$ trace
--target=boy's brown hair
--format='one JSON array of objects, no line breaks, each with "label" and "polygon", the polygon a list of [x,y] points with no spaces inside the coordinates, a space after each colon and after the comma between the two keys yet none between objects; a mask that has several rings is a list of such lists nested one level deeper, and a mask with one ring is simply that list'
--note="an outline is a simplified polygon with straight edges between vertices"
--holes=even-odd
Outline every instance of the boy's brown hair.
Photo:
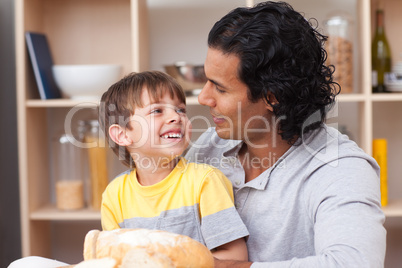
[{"label": "boy's brown hair", "polygon": [[141,100],[141,95],[143,90],[147,90],[150,96],[154,101],[158,101],[165,94],[169,94],[171,98],[177,97],[181,102],[186,103],[185,95],[183,89],[175,79],[165,73],[158,71],[148,71],[139,73],[131,73],[114,84],[102,95],[99,110],[99,117],[100,127],[104,132],[109,145],[122,163],[130,167],[135,167],[130,154],[126,147],[121,147],[112,140],[109,135],[109,129],[112,124],[117,124],[124,128],[132,129],[129,123],[129,119],[134,113],[135,108],[144,106]]}]

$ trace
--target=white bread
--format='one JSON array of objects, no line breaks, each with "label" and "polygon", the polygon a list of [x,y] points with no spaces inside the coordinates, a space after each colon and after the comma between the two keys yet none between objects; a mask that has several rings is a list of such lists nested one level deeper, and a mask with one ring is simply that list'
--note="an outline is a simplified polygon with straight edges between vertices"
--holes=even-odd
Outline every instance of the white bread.
[{"label": "white bread", "polygon": [[[96,257],[96,242],[98,238],[98,236],[100,232],[99,230],[92,230],[88,232],[85,238],[84,246],[84,253],[83,251],[84,259],[84,260],[95,259]],[[87,246],[85,246],[85,245],[89,245]]]},{"label": "white bread", "polygon": [[[197,241],[190,238],[190,237],[158,230],[138,229],[118,229],[110,231],[104,231],[92,230],[86,235],[84,245],[84,260],[97,259],[110,257],[116,260],[117,266],[122,268],[133,267],[162,267],[166,268],[177,267],[214,267],[214,260],[212,254],[205,246]],[[146,266],[147,263],[154,266]]]},{"label": "white bread", "polygon": [[151,252],[143,248],[137,248],[128,251],[125,255],[119,268],[130,268],[134,267],[149,268],[175,268],[173,261],[167,256],[163,254],[156,252]]},{"label": "white bread", "polygon": [[117,261],[112,258],[102,258],[100,259],[92,259],[83,261],[78,264],[73,267],[75,268],[117,268]]}]

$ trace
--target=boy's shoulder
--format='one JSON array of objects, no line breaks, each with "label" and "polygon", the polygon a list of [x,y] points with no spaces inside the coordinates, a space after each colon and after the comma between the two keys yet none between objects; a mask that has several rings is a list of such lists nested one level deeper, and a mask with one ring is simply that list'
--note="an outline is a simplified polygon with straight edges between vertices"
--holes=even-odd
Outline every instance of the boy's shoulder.
[{"label": "boy's shoulder", "polygon": [[130,169],[123,172],[118,175],[111,181],[109,183],[107,187],[108,188],[115,188],[119,187],[119,186],[124,184],[131,175],[134,169]]},{"label": "boy's shoulder", "polygon": [[134,169],[129,169],[125,171],[116,176],[115,179],[129,175],[133,172]]},{"label": "boy's shoulder", "polygon": [[213,166],[208,164],[203,163],[199,163],[190,161],[187,159],[183,157],[182,156],[182,161],[184,164],[186,171],[191,170],[197,170],[201,172],[208,172],[212,170],[218,169]]},{"label": "boy's shoulder", "polygon": [[197,163],[188,161],[187,159],[183,158],[183,162],[185,163],[185,170],[182,172],[188,173],[186,174],[200,178],[206,176],[209,174],[215,174],[221,177],[221,176],[225,177],[225,175],[217,168],[211,165],[203,163]]}]

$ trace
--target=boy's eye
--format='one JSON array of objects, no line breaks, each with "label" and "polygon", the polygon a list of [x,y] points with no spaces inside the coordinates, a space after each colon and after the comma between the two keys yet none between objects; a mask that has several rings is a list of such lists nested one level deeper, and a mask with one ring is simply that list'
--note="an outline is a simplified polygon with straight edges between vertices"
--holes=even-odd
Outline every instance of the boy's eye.
[{"label": "boy's eye", "polygon": [[186,109],[184,108],[179,108],[175,111],[178,113],[182,113],[185,114],[186,113]]},{"label": "boy's eye", "polygon": [[160,109],[153,109],[153,111],[152,109],[150,113],[160,113],[163,111]]}]

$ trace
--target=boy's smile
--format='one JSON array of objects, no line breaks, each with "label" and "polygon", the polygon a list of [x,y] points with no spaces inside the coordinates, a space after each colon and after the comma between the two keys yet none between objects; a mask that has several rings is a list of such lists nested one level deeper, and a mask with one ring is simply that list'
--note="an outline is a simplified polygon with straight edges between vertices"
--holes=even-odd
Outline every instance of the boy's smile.
[{"label": "boy's smile", "polygon": [[180,139],[185,135],[181,133],[181,130],[176,130],[178,131],[170,131],[165,133],[161,135],[161,138],[168,139]]},{"label": "boy's smile", "polygon": [[127,128],[127,134],[133,142],[128,146],[130,153],[135,154],[139,157],[160,158],[166,158],[173,159],[182,154],[187,147],[191,137],[191,124],[186,114],[186,106],[176,96],[172,99],[168,93],[164,94],[157,102],[152,99],[146,89],[144,89],[140,99],[144,106],[135,108],[134,113],[130,119],[131,129]]}]

